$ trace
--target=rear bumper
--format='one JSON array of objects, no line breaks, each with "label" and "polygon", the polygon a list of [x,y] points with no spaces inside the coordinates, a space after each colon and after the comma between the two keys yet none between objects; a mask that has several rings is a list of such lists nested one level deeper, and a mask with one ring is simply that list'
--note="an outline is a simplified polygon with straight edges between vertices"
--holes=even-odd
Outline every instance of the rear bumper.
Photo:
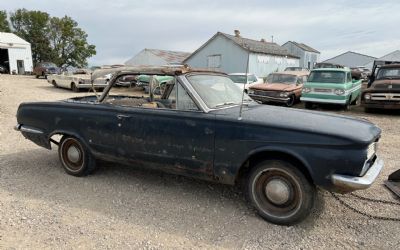
[{"label": "rear bumper", "polygon": [[32,127],[19,124],[13,127],[16,131],[20,131],[25,138],[44,148],[51,149],[50,141],[45,132],[39,129]]},{"label": "rear bumper", "polygon": [[333,184],[336,190],[343,193],[350,192],[357,190],[365,189],[369,188],[376,179],[383,168],[384,164],[383,160],[377,158],[374,163],[365,174],[365,175],[361,177],[336,174],[332,175],[331,178]]},{"label": "rear bumper", "polygon": [[274,102],[280,102],[284,103],[288,102],[290,98],[288,97],[274,97],[258,95],[250,94],[249,95],[252,99],[265,102],[269,101]]},{"label": "rear bumper", "polygon": [[300,100],[304,102],[307,102],[322,103],[338,104],[345,105],[347,102],[347,100],[343,100],[329,99],[313,98],[307,97],[301,97]]}]

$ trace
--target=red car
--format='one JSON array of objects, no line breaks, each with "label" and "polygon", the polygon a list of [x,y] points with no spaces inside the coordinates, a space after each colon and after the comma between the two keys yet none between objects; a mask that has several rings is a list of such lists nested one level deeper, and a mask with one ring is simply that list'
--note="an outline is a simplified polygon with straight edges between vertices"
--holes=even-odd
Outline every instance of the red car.
[{"label": "red car", "polygon": [[37,64],[33,70],[34,75],[38,78],[42,76],[42,77],[47,78],[47,75],[52,74],[60,74],[60,69],[56,64],[49,62],[41,62]]}]

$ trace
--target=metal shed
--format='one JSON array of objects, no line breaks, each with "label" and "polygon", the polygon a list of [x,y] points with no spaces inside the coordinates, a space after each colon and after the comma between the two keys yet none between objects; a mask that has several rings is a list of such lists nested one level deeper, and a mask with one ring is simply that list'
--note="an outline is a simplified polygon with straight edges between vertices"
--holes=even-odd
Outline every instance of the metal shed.
[{"label": "metal shed", "polygon": [[26,74],[31,73],[33,68],[31,47],[30,43],[26,41],[14,34],[10,33],[0,32],[0,64],[7,69],[9,73],[16,74]]},{"label": "metal shed", "polygon": [[156,66],[171,65],[175,65],[182,64],[183,60],[191,54],[187,52],[174,51],[154,49],[148,49],[146,48],[124,63],[124,64],[133,66],[138,65],[147,65]]},{"label": "metal shed", "polygon": [[[396,50],[392,52],[381,57],[375,60],[386,61],[400,61],[400,50]],[[373,61],[371,61],[371,62],[365,65],[363,65],[367,68],[372,69],[373,65]]]},{"label": "metal shed", "polygon": [[323,62],[329,63],[338,64],[349,67],[354,67],[363,66],[369,63],[374,61],[376,58],[371,56],[366,55],[350,51],[344,53],[324,61]]},{"label": "metal shed", "polygon": [[289,66],[299,66],[299,57],[292,55],[284,48],[277,44],[272,42],[268,42],[263,39],[259,40],[255,40],[242,37],[239,31],[235,29],[235,35],[218,32],[199,48],[183,61],[184,63],[197,68],[208,68],[228,73],[242,73],[246,72],[247,66],[247,60],[249,60],[249,73],[253,73],[260,77],[266,77],[269,73],[283,70]]}]

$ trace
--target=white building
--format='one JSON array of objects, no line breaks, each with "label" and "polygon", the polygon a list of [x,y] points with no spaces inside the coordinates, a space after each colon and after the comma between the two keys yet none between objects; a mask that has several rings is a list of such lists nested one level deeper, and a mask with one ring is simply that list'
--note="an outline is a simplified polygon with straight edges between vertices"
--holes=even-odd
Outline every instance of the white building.
[{"label": "white building", "polygon": [[240,35],[240,31],[235,30],[234,35],[218,32],[199,48],[183,61],[183,63],[195,68],[207,68],[220,71],[227,73],[243,73],[247,71],[255,74],[259,77],[263,78],[272,72],[281,71],[290,66],[292,67],[299,66],[299,57],[291,54],[284,48],[273,42],[268,42],[264,39],[256,40],[245,38]]},{"label": "white building", "polygon": [[5,66],[10,73],[20,74],[24,74],[32,72],[33,68],[31,47],[30,43],[24,40],[16,35],[12,33],[8,33],[0,32],[0,65]]}]

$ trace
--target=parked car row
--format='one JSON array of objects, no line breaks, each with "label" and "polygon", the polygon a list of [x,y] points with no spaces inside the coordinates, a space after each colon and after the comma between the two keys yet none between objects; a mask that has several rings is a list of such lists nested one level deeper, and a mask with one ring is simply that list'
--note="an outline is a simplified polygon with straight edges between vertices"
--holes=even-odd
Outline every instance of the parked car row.
[{"label": "parked car row", "polygon": [[293,105],[298,101],[304,102],[306,108],[310,109],[320,104],[330,104],[341,105],[345,110],[349,110],[352,105],[358,105],[361,99],[361,104],[367,112],[373,109],[400,109],[400,62],[375,61],[372,73],[364,72],[369,80],[367,88],[362,91],[362,78],[360,73],[362,69],[352,69],[339,65],[327,63],[319,63],[312,71],[287,71],[271,73],[267,78],[266,83],[256,84],[250,84],[247,93],[253,99],[262,103],[270,102],[277,103],[283,103],[289,107]]}]

